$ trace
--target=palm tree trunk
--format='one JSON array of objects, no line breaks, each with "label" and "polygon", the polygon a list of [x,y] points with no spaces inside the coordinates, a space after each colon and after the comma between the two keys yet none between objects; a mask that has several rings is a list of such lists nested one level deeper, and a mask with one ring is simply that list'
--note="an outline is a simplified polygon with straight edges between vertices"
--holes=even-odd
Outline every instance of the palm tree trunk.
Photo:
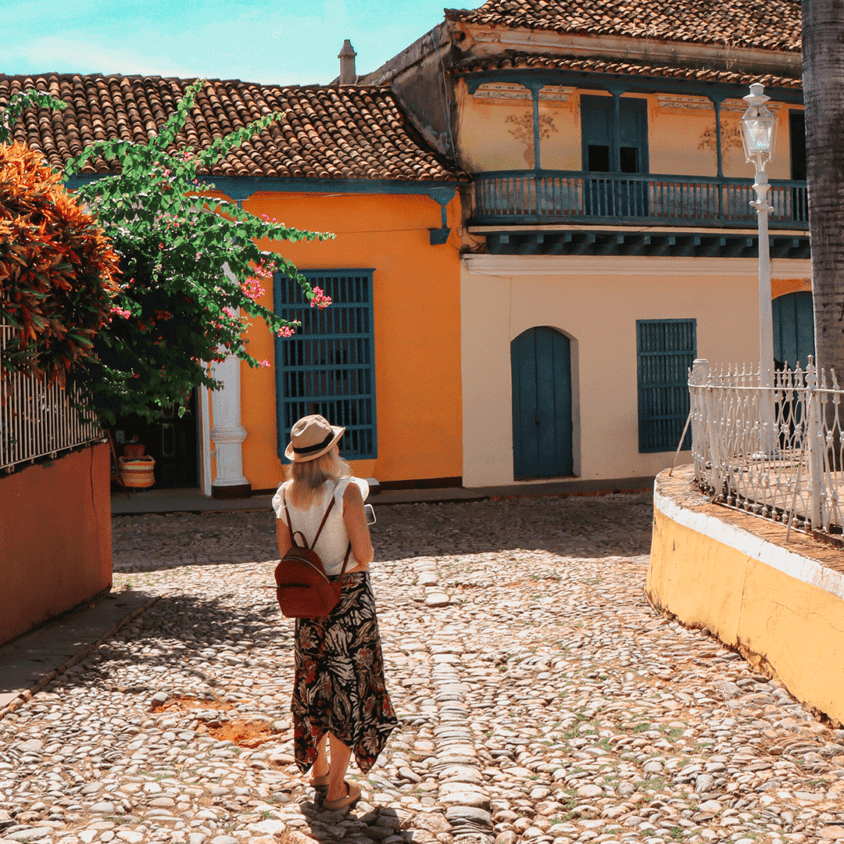
[{"label": "palm tree trunk", "polygon": [[831,367],[844,381],[844,48],[844,2],[840,0],[802,0],[803,32],[803,85],[806,120],[807,173],[816,351],[819,365],[828,371]]}]

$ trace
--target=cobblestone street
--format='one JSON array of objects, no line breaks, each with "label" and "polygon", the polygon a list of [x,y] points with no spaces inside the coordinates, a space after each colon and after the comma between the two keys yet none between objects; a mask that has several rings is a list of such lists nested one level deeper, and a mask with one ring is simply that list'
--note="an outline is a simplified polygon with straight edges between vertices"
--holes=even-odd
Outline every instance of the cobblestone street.
[{"label": "cobblestone street", "polygon": [[0,842],[175,842],[189,844],[352,842],[480,842],[548,844],[646,842],[815,842],[844,838],[844,732],[824,727],[783,690],[705,632],[688,630],[654,612],[644,594],[652,518],[650,494],[601,497],[514,499],[468,503],[377,506],[373,574],[390,691],[401,721],[378,765],[361,782],[365,797],[348,816],[324,811],[293,762],[289,704],[292,673],[292,622],[280,617],[273,590],[274,524],[271,512],[118,517],[113,520],[115,589],[143,589],[161,597],[85,659],[0,721]]}]

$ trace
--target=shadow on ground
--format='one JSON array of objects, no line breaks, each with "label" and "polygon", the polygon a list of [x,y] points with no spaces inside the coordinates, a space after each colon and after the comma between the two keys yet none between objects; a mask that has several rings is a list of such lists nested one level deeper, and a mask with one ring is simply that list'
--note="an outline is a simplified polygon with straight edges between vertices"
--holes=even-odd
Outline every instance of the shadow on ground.
[{"label": "shadow on ground", "polygon": [[[652,521],[652,495],[646,494],[577,497],[551,497],[519,498],[472,502],[378,506],[377,497],[373,499],[378,521],[371,529],[377,560],[398,560],[424,556],[448,556],[521,549],[546,551],[557,555],[578,557],[641,556],[649,553]],[[182,566],[255,562],[276,559],[275,520],[273,512],[230,512],[226,513],[117,516],[112,519],[115,572],[149,571]]]}]

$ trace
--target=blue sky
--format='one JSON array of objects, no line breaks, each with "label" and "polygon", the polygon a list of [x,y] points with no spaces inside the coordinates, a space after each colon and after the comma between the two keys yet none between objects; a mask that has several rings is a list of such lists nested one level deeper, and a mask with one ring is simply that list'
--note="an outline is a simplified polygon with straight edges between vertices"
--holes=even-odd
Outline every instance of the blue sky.
[{"label": "blue sky", "polygon": [[443,20],[443,7],[478,7],[482,1],[452,2],[441,0],[181,0],[7,0],[0,0],[0,73],[23,74],[51,72],[113,73],[215,78],[239,78],[246,81],[287,84],[330,83],[339,73],[338,53],[347,37],[357,53],[357,71],[362,74],[373,70]]}]

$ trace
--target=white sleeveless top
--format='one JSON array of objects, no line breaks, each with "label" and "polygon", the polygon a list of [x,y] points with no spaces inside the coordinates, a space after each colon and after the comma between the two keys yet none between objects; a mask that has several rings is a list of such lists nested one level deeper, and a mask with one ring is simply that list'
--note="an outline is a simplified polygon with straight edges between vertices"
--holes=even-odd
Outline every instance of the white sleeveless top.
[{"label": "white sleeveless top", "polygon": [[[330,576],[339,575],[342,570],[349,539],[343,519],[343,496],[350,482],[357,483],[365,500],[369,491],[369,486],[366,480],[357,478],[344,478],[338,481],[327,481],[318,492],[313,504],[308,509],[300,509],[290,501],[289,491],[285,497],[293,530],[303,533],[310,548],[332,496],[336,501],[325,523],[314,550],[322,560],[326,574]],[[287,521],[282,493],[293,482],[289,481],[280,485],[272,500],[272,505],[277,517],[286,525]],[[354,569],[359,564],[351,552],[346,570]]]}]

